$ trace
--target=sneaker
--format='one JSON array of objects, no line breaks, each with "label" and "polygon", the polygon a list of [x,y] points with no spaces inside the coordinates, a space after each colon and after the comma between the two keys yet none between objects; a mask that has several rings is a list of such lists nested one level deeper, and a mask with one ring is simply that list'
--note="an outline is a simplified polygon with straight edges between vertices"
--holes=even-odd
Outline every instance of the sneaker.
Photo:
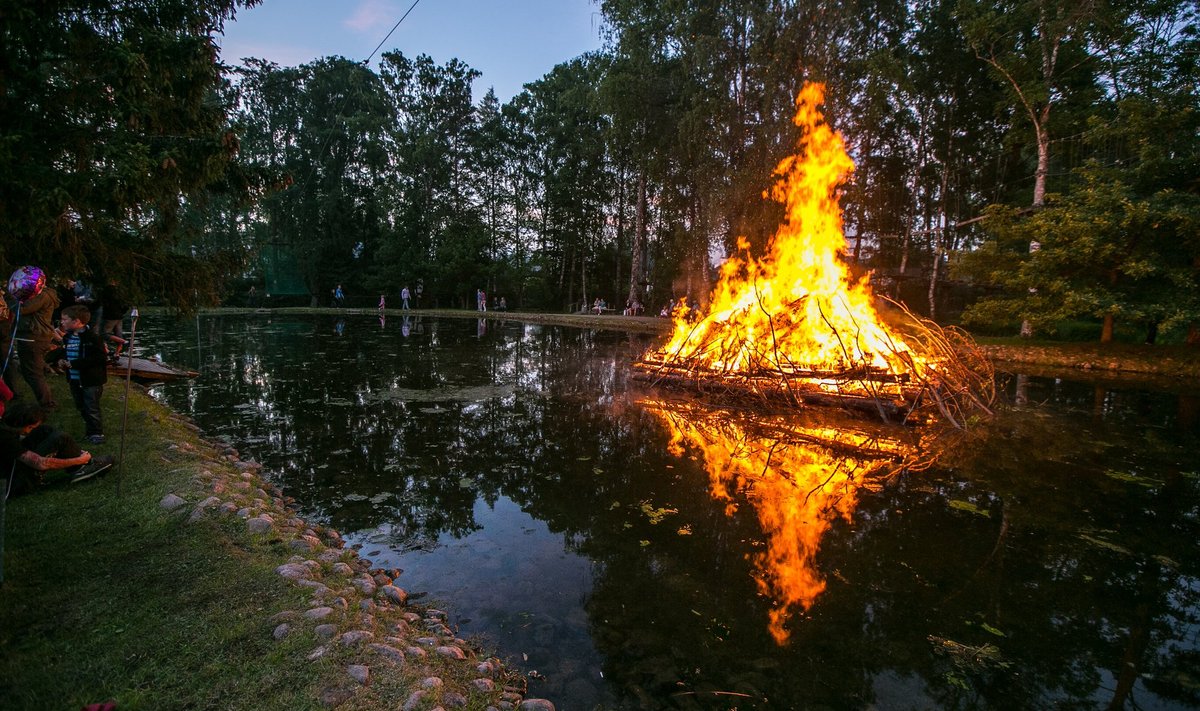
[{"label": "sneaker", "polygon": [[102,434],[93,434],[86,437],[86,438],[90,443],[98,445],[105,443],[105,436]]},{"label": "sneaker", "polygon": [[81,482],[96,477],[103,477],[111,468],[115,462],[115,457],[108,455],[94,456],[91,461],[84,465],[74,473],[71,479],[72,484]]}]

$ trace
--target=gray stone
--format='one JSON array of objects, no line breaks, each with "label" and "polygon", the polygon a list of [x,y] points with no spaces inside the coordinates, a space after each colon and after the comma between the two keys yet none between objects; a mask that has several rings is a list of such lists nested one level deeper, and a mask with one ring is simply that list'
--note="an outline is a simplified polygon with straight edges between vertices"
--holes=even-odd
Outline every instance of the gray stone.
[{"label": "gray stone", "polygon": [[338,575],[349,576],[353,575],[353,569],[345,562],[338,561],[332,565],[332,571]]},{"label": "gray stone", "polygon": [[443,681],[440,677],[432,676],[420,680],[419,685],[425,689],[435,689],[443,686]]},{"label": "gray stone", "polygon": [[359,601],[359,606],[362,611],[369,613],[371,613],[375,611],[377,607],[374,600],[368,599],[363,599]]},{"label": "gray stone", "polygon": [[322,561],[327,563],[334,564],[334,571],[340,574],[350,574],[348,573],[340,573],[336,566],[340,561],[342,551],[335,549],[327,549],[322,551],[318,557]]},{"label": "gray stone", "polygon": [[370,597],[374,595],[377,587],[372,579],[364,574],[352,580],[351,583],[366,596]]},{"label": "gray stone", "polygon": [[355,664],[347,666],[347,672],[349,676],[357,682],[363,685],[367,685],[370,678],[370,670],[368,666]]},{"label": "gray stone", "polygon": [[297,551],[311,551],[315,549],[309,539],[305,538],[301,538],[290,541],[287,546],[292,550]]},{"label": "gray stone", "polygon": [[377,643],[371,643],[369,647],[372,651],[393,663],[398,664],[403,664],[406,660],[404,653],[400,650],[390,645]]},{"label": "gray stone", "polygon": [[269,532],[273,527],[273,523],[267,516],[260,516],[247,520],[247,526],[248,530],[253,533],[262,534]]},{"label": "gray stone", "polygon": [[476,669],[478,673],[488,677],[494,676],[495,672],[495,668],[491,661],[484,661],[477,665]]},{"label": "gray stone", "polygon": [[287,563],[277,567],[276,572],[283,577],[293,580],[298,580],[307,579],[311,572],[307,567],[296,563]]},{"label": "gray stone", "polygon": [[173,511],[186,504],[186,500],[172,493],[166,495],[159,501],[160,508],[169,511]]},{"label": "gray stone", "polygon": [[337,628],[335,624],[320,624],[313,629],[318,638],[325,639],[331,639],[337,632]]},{"label": "gray stone", "polygon": [[553,703],[545,699],[533,698],[527,698],[522,701],[518,707],[519,711],[555,711],[555,707]]},{"label": "gray stone", "polygon": [[341,635],[339,639],[340,644],[344,646],[352,646],[374,638],[374,634],[372,632],[361,630],[352,630]]},{"label": "gray stone", "polygon": [[419,637],[414,640],[417,644],[431,647],[437,645],[439,639],[432,637]]},{"label": "gray stone", "polygon": [[408,646],[405,650],[408,656],[420,658],[427,656],[427,651],[419,647],[412,646]]},{"label": "gray stone", "polygon": [[339,596],[332,601],[329,605],[345,610],[349,608],[349,604],[346,598]]},{"label": "gray stone", "polygon": [[353,691],[348,689],[336,688],[329,688],[322,691],[320,695],[320,702],[323,708],[335,708],[349,701],[354,696]]},{"label": "gray stone", "polygon": [[273,631],[273,636],[275,640],[280,640],[286,637],[289,633],[291,629],[289,623],[280,623]]},{"label": "gray stone", "polygon": [[394,603],[402,606],[406,604],[408,597],[407,592],[401,588],[391,585],[386,585],[380,588],[385,598]]},{"label": "gray stone", "polygon": [[461,660],[465,660],[467,657],[463,650],[456,646],[438,646],[435,651],[440,655],[450,659]]},{"label": "gray stone", "polygon": [[422,690],[415,691],[407,698],[402,707],[403,711],[414,711],[422,705],[424,698],[428,695],[428,691]]},{"label": "gray stone", "polygon": [[446,691],[442,697],[442,701],[445,706],[453,708],[462,708],[466,707],[468,702],[466,697],[461,693],[454,691]]},{"label": "gray stone", "polygon": [[237,516],[243,519],[248,519],[251,513],[252,513],[252,509],[248,507],[243,507],[237,511]]},{"label": "gray stone", "polygon": [[324,618],[333,613],[334,612],[333,607],[323,606],[321,607],[317,607],[310,609],[304,613],[304,618],[311,620],[319,620]]},{"label": "gray stone", "polygon": [[220,510],[224,513],[228,514],[233,513],[238,509],[238,505],[232,502],[226,502],[221,505]]},{"label": "gray stone", "polygon": [[488,678],[479,678],[472,680],[471,685],[480,692],[487,693],[495,691],[495,684],[493,680]]},{"label": "gray stone", "polygon": [[327,650],[326,646],[319,646],[314,649],[307,656],[308,661],[314,661],[321,658],[326,654]]}]

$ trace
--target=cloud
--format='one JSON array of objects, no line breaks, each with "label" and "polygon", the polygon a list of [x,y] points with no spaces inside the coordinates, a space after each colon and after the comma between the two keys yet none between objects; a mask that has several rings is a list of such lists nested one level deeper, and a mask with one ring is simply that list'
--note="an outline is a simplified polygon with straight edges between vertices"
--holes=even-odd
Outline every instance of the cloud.
[{"label": "cloud", "polygon": [[364,32],[375,29],[383,25],[390,25],[399,17],[396,13],[396,9],[391,3],[384,0],[363,0],[349,17],[344,20],[342,24],[348,28],[360,32]]}]

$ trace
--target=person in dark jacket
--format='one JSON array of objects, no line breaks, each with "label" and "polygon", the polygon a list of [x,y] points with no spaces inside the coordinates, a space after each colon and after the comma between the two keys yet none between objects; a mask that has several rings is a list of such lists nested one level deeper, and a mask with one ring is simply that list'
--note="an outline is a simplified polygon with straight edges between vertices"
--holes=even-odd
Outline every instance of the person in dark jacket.
[{"label": "person in dark jacket", "polygon": [[123,332],[123,321],[126,314],[130,309],[130,305],[120,285],[114,280],[109,280],[102,292],[101,302],[103,319],[99,331],[111,351],[119,353],[126,342]]},{"label": "person in dark jacket", "polygon": [[64,330],[62,347],[50,352],[46,357],[49,362],[66,371],[73,398],[85,424],[87,439],[94,444],[104,443],[104,436],[100,402],[107,377],[107,352],[98,333],[89,327],[91,315],[87,306],[77,304],[63,309],[61,316],[61,324]]},{"label": "person in dark jacket", "polygon": [[16,342],[16,351],[20,364],[20,372],[43,408],[50,411],[57,407],[45,376],[47,354],[50,350],[55,333],[50,319],[58,304],[58,297],[53,289],[44,289],[18,305],[10,294],[9,308],[14,314],[15,326],[13,337]]}]

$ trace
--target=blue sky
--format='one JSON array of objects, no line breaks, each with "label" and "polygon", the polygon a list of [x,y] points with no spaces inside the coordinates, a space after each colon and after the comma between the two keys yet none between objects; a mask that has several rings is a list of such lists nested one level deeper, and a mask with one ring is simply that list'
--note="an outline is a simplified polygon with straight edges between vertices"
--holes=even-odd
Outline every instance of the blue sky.
[{"label": "blue sky", "polygon": [[[602,22],[599,7],[593,0],[421,0],[376,54],[372,66],[383,52],[397,49],[409,57],[427,53],[440,65],[456,57],[484,74],[475,84],[475,98],[478,102],[488,87],[494,87],[502,103],[521,91],[522,84],[539,79],[555,65],[600,47]],[[235,21],[227,24],[221,44],[223,61],[236,65],[243,56],[261,57],[285,66],[295,66],[323,56],[338,55],[357,61],[366,59],[394,25],[412,5],[414,0],[265,0],[260,6],[239,12]]]}]

